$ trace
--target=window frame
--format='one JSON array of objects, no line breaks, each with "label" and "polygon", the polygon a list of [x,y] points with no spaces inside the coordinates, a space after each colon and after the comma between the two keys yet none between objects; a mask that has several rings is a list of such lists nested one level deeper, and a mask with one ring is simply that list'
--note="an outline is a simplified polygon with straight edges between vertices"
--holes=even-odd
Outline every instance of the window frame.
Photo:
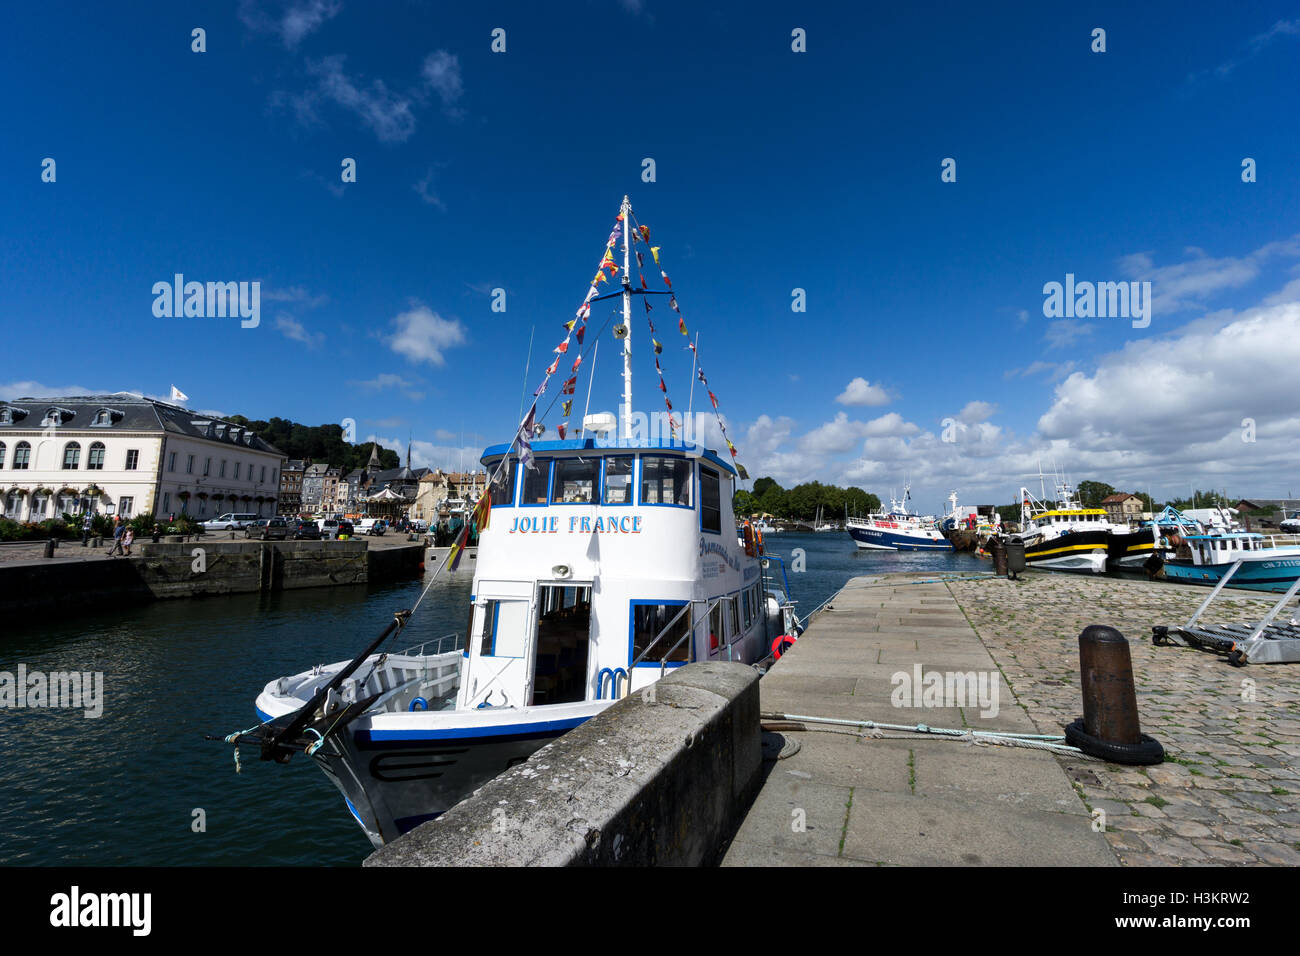
[{"label": "window frame", "polygon": [[687,510],[694,510],[694,505],[690,503],[685,504],[660,502],[649,502],[645,500],[645,458],[684,461],[691,472],[685,486],[694,494],[695,475],[694,460],[687,455],[659,453],[642,453],[637,456],[640,460],[638,467],[639,480],[637,494],[637,502],[644,507],[669,507]]},{"label": "window frame", "polygon": [[[63,451],[64,452],[60,470],[78,470],[80,466],[81,447],[79,442],[75,441],[69,441],[65,443]],[[70,465],[68,461],[69,451],[74,451],[73,459]]]},{"label": "window frame", "polygon": [[[637,463],[640,456],[634,454],[605,456],[602,460],[600,471],[600,494],[598,504],[603,507],[629,507],[635,505],[637,498],[639,469]],[[624,502],[612,502],[607,500],[606,496],[607,492],[608,466],[611,461],[630,460],[631,468],[628,474],[628,500]]]},{"label": "window frame", "polygon": [[545,473],[547,477],[546,486],[545,500],[541,502],[531,502],[525,501],[525,495],[530,469],[522,469],[523,477],[519,482],[519,507],[528,508],[544,508],[549,507],[553,477],[553,468],[554,458],[535,458],[539,473],[545,465]]},{"label": "window frame", "polygon": [[[636,607],[647,606],[673,608],[669,618],[679,612],[682,607],[690,603],[686,600],[658,598],[636,599],[629,599],[629,624],[627,649],[628,655],[626,659],[629,668],[657,668],[661,666],[659,659],[652,660],[648,658],[633,666],[632,662],[636,659]],[[668,661],[664,666],[669,669],[680,667],[695,661],[694,633],[691,624],[691,614],[687,613],[682,619],[689,635],[686,643],[686,659],[681,661]],[[652,640],[654,635],[649,635]]]},{"label": "window frame", "polygon": [[102,442],[97,441],[90,444],[88,449],[85,470],[104,470],[106,457],[106,445]]},{"label": "window frame", "polygon": [[[583,506],[588,507],[600,504],[599,497],[601,486],[602,468],[598,461],[593,461],[593,456],[568,456],[554,458],[548,489],[548,504],[555,506]],[[591,475],[591,499],[587,501],[572,501],[556,500],[555,495],[559,488],[559,479],[562,466],[568,463],[582,465],[590,469],[594,463],[596,467]]]},{"label": "window frame", "polygon": [[[13,470],[30,470],[31,458],[31,446],[29,442],[25,441],[20,441],[15,445],[13,461],[11,466]],[[25,455],[20,463],[19,458],[25,451]]]},{"label": "window frame", "polygon": [[[722,476],[719,470],[708,467],[701,461],[696,471],[698,488],[697,492],[699,503],[699,520],[701,533],[722,535],[723,521],[722,492]],[[713,475],[717,483],[717,530],[705,526],[705,504],[703,492],[705,471]]]}]

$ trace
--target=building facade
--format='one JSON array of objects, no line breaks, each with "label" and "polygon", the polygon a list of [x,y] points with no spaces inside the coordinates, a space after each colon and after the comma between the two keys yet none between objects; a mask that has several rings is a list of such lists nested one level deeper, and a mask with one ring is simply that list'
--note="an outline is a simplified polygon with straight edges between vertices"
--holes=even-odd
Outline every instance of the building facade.
[{"label": "building facade", "polygon": [[0,404],[0,488],[5,516],[20,521],[36,521],[87,512],[126,516],[188,514],[201,519],[232,511],[275,515],[283,455],[244,426],[131,393],[99,395],[26,398]]},{"label": "building facade", "polygon": [[1134,522],[1140,519],[1144,511],[1144,500],[1135,494],[1127,493],[1118,493],[1105,497],[1100,504],[1106,511],[1110,521],[1120,524],[1126,524]]},{"label": "building facade", "polygon": [[279,493],[278,513],[284,515],[297,515],[302,509],[302,482],[307,463],[302,460],[286,460],[283,465],[281,471],[281,481]]}]

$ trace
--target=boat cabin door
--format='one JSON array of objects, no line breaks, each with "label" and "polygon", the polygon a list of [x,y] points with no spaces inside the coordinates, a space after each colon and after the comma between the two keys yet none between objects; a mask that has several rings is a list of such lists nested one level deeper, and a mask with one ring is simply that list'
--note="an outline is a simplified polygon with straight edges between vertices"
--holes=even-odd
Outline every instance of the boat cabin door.
[{"label": "boat cabin door", "polygon": [[589,673],[592,656],[590,652],[592,617],[591,613],[592,587],[590,582],[567,582],[563,583],[539,583],[536,598],[537,620],[531,703],[538,704],[578,703],[587,700],[592,682]]},{"label": "boat cabin door", "polygon": [[520,707],[529,704],[532,691],[531,687],[534,625],[536,611],[533,581],[480,581],[474,602],[467,645],[468,673],[461,686],[460,707]]}]

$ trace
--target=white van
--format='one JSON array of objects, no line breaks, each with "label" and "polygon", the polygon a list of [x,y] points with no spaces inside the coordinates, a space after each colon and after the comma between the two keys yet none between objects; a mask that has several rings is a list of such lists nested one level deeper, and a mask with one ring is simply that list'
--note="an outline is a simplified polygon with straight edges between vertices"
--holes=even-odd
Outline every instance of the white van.
[{"label": "white van", "polygon": [[228,513],[201,523],[204,530],[224,530],[228,531],[243,530],[250,524],[258,520],[258,515],[251,513]]}]

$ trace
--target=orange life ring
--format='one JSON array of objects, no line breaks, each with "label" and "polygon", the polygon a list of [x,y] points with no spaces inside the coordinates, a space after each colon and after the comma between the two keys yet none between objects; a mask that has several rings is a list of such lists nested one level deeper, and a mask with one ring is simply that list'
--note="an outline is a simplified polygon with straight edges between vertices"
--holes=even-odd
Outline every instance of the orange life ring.
[{"label": "orange life ring", "polygon": [[779,660],[783,654],[787,652],[797,639],[794,635],[784,634],[774,639],[771,646],[771,651],[775,659]]},{"label": "orange life ring", "polygon": [[752,557],[756,556],[756,543],[753,529],[750,522],[746,521],[743,526],[742,531],[742,535],[744,543],[744,550],[746,555]]}]

